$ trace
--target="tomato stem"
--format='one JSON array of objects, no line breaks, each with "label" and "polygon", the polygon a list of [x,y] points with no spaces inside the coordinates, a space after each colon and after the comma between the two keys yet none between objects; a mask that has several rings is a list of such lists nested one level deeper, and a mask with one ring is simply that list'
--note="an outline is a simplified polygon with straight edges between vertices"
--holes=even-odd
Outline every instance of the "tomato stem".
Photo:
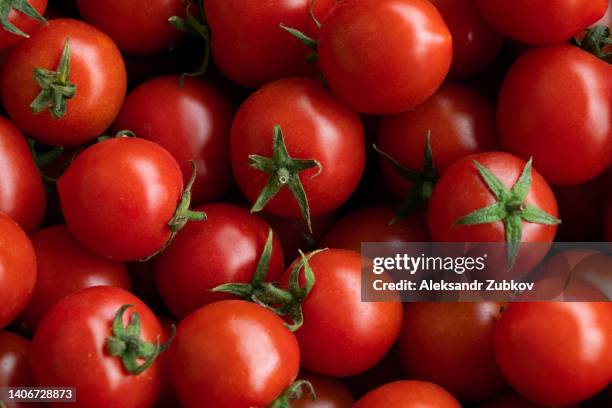
[{"label": "tomato stem", "polygon": [[612,52],[606,51],[606,46],[612,44],[611,31],[609,27],[601,25],[589,28],[582,40],[575,38],[573,39],[573,43],[577,46],[599,58],[609,63],[612,63]]},{"label": "tomato stem", "polygon": [[25,33],[9,21],[10,12],[14,9],[22,13],[28,17],[42,23],[47,24],[47,20],[26,0],[0,0],[0,21],[5,31],[22,37],[29,38],[29,35]]},{"label": "tomato stem", "polygon": [[[284,30],[290,34],[304,44],[310,48],[311,48],[312,52],[306,56],[306,60],[309,62],[313,62],[318,60],[317,44],[316,40],[310,37],[299,30],[287,26],[281,23],[280,28]],[[320,28],[320,24],[314,17],[314,13],[310,15],[314,18],[315,24],[317,24]]]},{"label": "tomato stem", "polygon": [[313,402],[317,399],[315,390],[313,386],[309,381],[305,380],[298,380],[285,389],[283,393],[274,401],[267,408],[291,408],[291,401],[301,399],[304,394],[304,389],[306,389],[311,396]]},{"label": "tomato stem", "polygon": [[185,76],[197,77],[202,75],[205,73],[210,62],[210,30],[205,20],[205,15],[202,0],[194,0],[193,3],[195,3],[198,8],[198,14],[199,18],[192,14],[191,9],[192,1],[186,1],[186,18],[175,16],[170,17],[168,21],[172,26],[179,31],[200,36],[204,41],[204,55],[199,67],[195,71],[187,73],[183,73],[181,77],[181,86]]}]

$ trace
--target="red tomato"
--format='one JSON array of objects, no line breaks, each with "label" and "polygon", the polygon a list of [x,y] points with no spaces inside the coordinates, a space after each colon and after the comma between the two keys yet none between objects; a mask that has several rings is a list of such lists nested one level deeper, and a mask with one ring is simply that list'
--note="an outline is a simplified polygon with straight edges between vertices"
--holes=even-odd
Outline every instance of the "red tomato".
[{"label": "red tomato", "polygon": [[478,408],[545,408],[538,404],[532,402],[519,395],[511,391],[506,393],[501,396],[496,398],[481,405],[478,405]]},{"label": "red tomato", "polygon": [[[230,1],[222,0],[208,0],[204,2],[207,20],[212,34],[212,51],[215,62],[224,74],[234,82],[251,87],[257,87],[282,78],[314,73],[315,67],[305,61],[309,52],[307,48],[278,26],[281,24],[298,29],[311,36],[316,36],[316,27],[308,12],[311,0],[272,0],[263,2],[259,1],[241,0]],[[335,3],[335,0],[315,0],[314,5],[314,14],[320,19],[324,18]]]},{"label": "red tomato", "polygon": [[[90,25],[71,19],[55,19],[36,31],[29,40],[21,43],[11,51],[3,68],[1,79],[2,96],[5,108],[17,126],[27,134],[46,144],[71,146],[83,144],[102,134],[112,123],[118,113],[124,98],[126,89],[126,71],[120,52],[110,38]],[[41,111],[35,114],[30,106],[35,100],[42,101],[39,97],[43,92],[41,87],[33,75],[36,68],[43,68],[55,87],[47,89],[48,104],[40,106]],[[57,72],[62,71],[60,61],[68,43],[69,45],[69,72],[66,79]],[[73,98],[69,92],[61,95],[59,91],[51,92],[52,88],[66,90],[72,84]],[[51,95],[56,95],[64,104],[51,99]]]},{"label": "red tomato", "polygon": [[58,187],[62,210],[68,226],[77,239],[91,250],[106,257],[119,260],[138,260],[152,255],[164,247],[172,235],[169,225],[180,199],[183,183],[179,166],[169,153],[159,145],[143,139],[123,137],[118,137],[93,145],[79,154],[59,180]]},{"label": "red tomato", "polygon": [[[402,307],[400,302],[361,302],[361,256],[356,252],[337,249],[330,249],[315,254],[310,258],[309,262],[315,277],[314,287],[302,304],[304,323],[295,334],[300,346],[302,367],[318,374],[337,377],[359,374],[371,368],[383,358],[398,337],[401,328],[402,314]],[[293,264],[287,270],[281,281],[287,287]],[[301,274],[302,285],[305,277]]]},{"label": "red tomato", "polygon": [[[172,245],[155,259],[155,267],[157,286],[164,302],[175,316],[181,318],[206,304],[231,297],[225,294],[209,292],[215,287],[230,282],[250,282],[253,276],[265,245],[270,227],[263,220],[241,208],[230,204],[209,204],[198,208],[207,214],[207,221],[189,223],[177,236]],[[267,278],[271,281],[277,280],[283,271],[284,265],[283,251],[278,238],[274,236],[270,264]]]},{"label": "red tomato", "polygon": [[448,26],[453,39],[453,55],[450,75],[455,78],[465,78],[481,73],[491,65],[501,51],[504,39],[503,35],[493,30],[483,18],[476,6],[475,0],[430,0],[440,13]]},{"label": "red tomato", "polygon": [[[180,76],[166,76],[150,80],[130,92],[113,127],[116,131],[130,130],[140,137],[156,142],[169,151],[181,166],[185,184],[190,179],[192,171],[189,160],[195,161],[198,172],[192,193],[192,201],[197,204],[217,199],[227,190],[231,182],[229,159],[229,133],[232,116],[232,111],[226,96],[204,81],[187,77],[181,85]],[[168,112],[172,112],[172,120],[168,120]]]},{"label": "red tomato", "polygon": [[493,350],[493,338],[494,328],[501,311],[502,305],[492,302],[480,303],[411,303],[406,305],[402,333],[398,342],[404,372],[408,378],[430,381],[443,387],[459,399],[468,402],[480,401],[495,395],[505,388],[506,384],[497,367]]},{"label": "red tomato", "polygon": [[364,113],[381,114],[399,113],[411,109],[431,96],[441,84],[449,71],[452,55],[452,42],[449,30],[436,8],[427,0],[346,0],[338,4],[324,21],[320,31],[317,49],[322,73],[333,92],[354,109]]},{"label": "red tomato", "polygon": [[432,383],[417,381],[408,381],[407,380],[389,383],[378,388],[370,392],[360,399],[354,406],[354,408],[461,408],[461,405],[447,391]]},{"label": "red tomato", "polygon": [[268,309],[253,303],[235,300],[226,300],[204,306],[181,321],[171,349],[171,375],[175,390],[183,407],[231,408],[266,407],[278,397],[295,379],[299,369],[300,355],[295,337],[284,325],[282,319]]},{"label": "red tomato", "polygon": [[[7,21],[2,23],[2,27],[0,27],[0,49],[4,49],[12,46],[20,42],[29,37],[44,19],[45,12],[47,5],[47,0],[25,0],[25,7],[17,7],[17,5],[12,5],[4,12],[8,13],[8,17]],[[34,12],[31,12],[27,7],[28,5],[33,8]],[[28,14],[23,12],[28,10]]]},{"label": "red tomato", "polygon": [[66,226],[61,225],[43,229],[33,234],[31,239],[36,255],[38,269],[36,285],[32,299],[17,320],[33,331],[47,311],[60,300],[66,296],[81,289],[93,286],[113,286],[131,290],[131,283],[125,264],[107,259],[91,252],[80,244],[72,235]]},{"label": "red tomato", "polygon": [[[109,346],[111,337],[117,338],[117,334],[114,330],[114,320],[119,309],[125,305],[134,305],[123,314],[122,323],[127,326],[137,311],[140,318],[139,328],[136,335],[132,335],[127,339],[122,339],[127,352],[133,352],[133,347],[144,341],[155,344],[163,330],[159,321],[147,306],[134,296],[123,289],[104,286],[99,286],[81,290],[62,299],[47,313],[40,323],[32,341],[32,367],[36,384],[42,387],[76,387],[76,402],[72,406],[91,408],[117,406],[126,407],[151,407],[159,395],[163,376],[162,370],[163,365],[156,361],[140,374],[131,374],[122,363],[122,357],[110,354]],[[56,403],[50,407],[62,407],[66,404]]]},{"label": "red tomato", "polygon": [[608,199],[607,201],[604,218],[604,230],[605,238],[608,242],[612,242],[612,194],[611,194]]},{"label": "red tomato", "polygon": [[[34,382],[30,362],[30,342],[24,338],[10,332],[4,331],[0,331],[0,387],[30,387],[34,386]],[[0,401],[0,405],[2,405],[6,408],[36,408],[39,404],[29,403],[19,403],[4,401]]]},{"label": "red tomato", "polygon": [[609,79],[612,74],[612,66],[570,44],[532,49],[521,56],[510,70],[503,84],[499,99],[497,117],[501,141],[504,149],[526,159],[533,156],[538,169],[550,183],[560,185],[573,185],[585,182],[597,176],[609,167],[612,159],[612,87]]},{"label": "red tomato", "polygon": [[606,387],[612,377],[612,305],[608,303],[551,302],[550,303],[516,303],[510,304],[498,322],[495,330],[494,345],[496,358],[502,374],[515,389],[530,400],[548,406],[565,406],[582,401],[594,395]]},{"label": "red tomato", "polygon": [[0,116],[0,175],[0,210],[10,216],[27,232],[33,232],[40,224],[44,215],[46,204],[45,191],[36,165],[32,159],[32,155],[22,133],[9,121]]},{"label": "red tomato", "polygon": [[316,395],[315,401],[309,392],[304,392],[304,395],[298,400],[291,401],[291,408],[352,408],[354,401],[351,395],[344,385],[338,381],[333,379],[311,374],[299,375],[299,378],[309,381],[314,388]]},{"label": "red tomato", "polygon": [[8,216],[0,212],[0,329],[5,327],[25,308],[33,293],[36,281],[36,259],[32,244],[22,229]]},{"label": "red tomato", "polygon": [[[259,155],[268,158],[272,156],[276,124],[281,126],[285,144],[290,157],[294,159],[316,160],[320,166],[320,175],[316,166],[302,171],[289,171],[287,186],[299,177],[306,195],[311,215],[315,216],[331,212],[347,200],[355,189],[363,173],[365,158],[363,129],[358,115],[339,102],[318,81],[299,78],[292,78],[275,82],[262,88],[250,96],[240,108],[234,119],[231,132],[231,151],[232,167],[239,187],[251,202],[255,202],[269,180],[282,179],[288,167],[279,163],[278,171],[269,173],[251,167],[249,155]],[[290,218],[301,218],[303,214],[296,200],[288,188],[283,188],[265,207],[266,211],[274,215]]]},{"label": "red tomato", "polygon": [[[467,155],[480,152],[494,150],[498,144],[494,110],[484,97],[471,89],[462,85],[449,83],[442,85],[432,97],[414,109],[397,115],[384,117],[380,127],[377,144],[379,149],[388,154],[406,168],[420,172],[424,169],[424,155],[428,131],[431,131],[431,142],[434,166],[438,175],[443,174],[450,165]],[[400,197],[404,198],[414,184],[401,176],[384,157],[380,157],[380,163],[384,179],[389,188]]]},{"label": "red tomato", "polygon": [[562,0],[558,1],[538,0],[502,0],[498,1],[482,0],[476,0],[477,5],[484,18],[495,29],[511,38],[530,44],[544,44],[559,43],[567,40],[602,17],[607,9],[608,0]]},{"label": "red tomato", "polygon": [[181,32],[172,27],[168,21],[171,16],[185,16],[185,3],[181,0],[148,0],[145,8],[140,0],[77,0],[76,4],[79,12],[83,19],[109,35],[121,50],[128,54],[147,55],[163,51],[176,44],[181,39]]},{"label": "red tomato", "polygon": [[322,248],[330,248],[347,249],[357,252],[361,252],[361,243],[366,242],[430,242],[430,237],[426,222],[422,214],[416,213],[389,225],[390,220],[394,217],[395,212],[392,208],[385,206],[373,206],[355,211],[340,219],[328,232],[318,245]]}]

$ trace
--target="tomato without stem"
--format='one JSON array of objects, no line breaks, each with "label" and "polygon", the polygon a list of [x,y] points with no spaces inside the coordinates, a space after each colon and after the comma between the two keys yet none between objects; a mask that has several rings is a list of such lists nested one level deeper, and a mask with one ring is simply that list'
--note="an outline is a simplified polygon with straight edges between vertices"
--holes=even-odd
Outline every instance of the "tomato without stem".
[{"label": "tomato without stem", "polygon": [[370,392],[360,399],[354,406],[354,408],[459,408],[462,406],[447,391],[432,383],[417,381],[397,381],[382,386]]},{"label": "tomato without stem", "polygon": [[[164,76],[147,81],[129,93],[113,127],[116,131],[129,130],[135,133],[138,137],[150,140],[159,144],[170,152],[180,165],[185,183],[190,179],[192,171],[189,161],[195,161],[198,171],[192,192],[192,201],[197,204],[217,199],[227,190],[231,182],[231,173],[229,163],[229,133],[232,116],[232,111],[228,99],[214,87],[203,81],[189,77],[182,79],[178,76]],[[172,119],[168,120],[168,115],[172,115]]]},{"label": "tomato without stem", "polygon": [[[0,387],[30,387],[34,386],[34,382],[30,362],[30,341],[10,332],[4,331],[0,331]],[[0,406],[3,402],[5,408],[35,408],[38,404],[30,403],[19,403],[0,400]]]},{"label": "tomato without stem", "polygon": [[11,51],[3,67],[1,79],[2,97],[6,110],[17,126],[27,134],[46,144],[71,146],[85,143],[100,135],[112,124],[123,102],[126,89],[126,71],[120,52],[108,36],[88,24],[73,19],[56,19],[41,27],[28,40],[21,43]]},{"label": "tomato without stem", "polygon": [[344,385],[337,380],[308,373],[309,374],[300,375],[300,379],[305,379],[311,383],[316,393],[316,398],[313,401],[312,394],[305,392],[301,399],[291,401],[291,408],[352,408],[354,401],[351,395]]}]

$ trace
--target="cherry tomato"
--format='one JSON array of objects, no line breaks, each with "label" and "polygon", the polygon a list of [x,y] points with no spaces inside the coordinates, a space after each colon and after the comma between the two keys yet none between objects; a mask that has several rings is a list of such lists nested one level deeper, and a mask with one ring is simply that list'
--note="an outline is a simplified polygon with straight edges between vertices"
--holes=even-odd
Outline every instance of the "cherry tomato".
[{"label": "cherry tomato", "polygon": [[[355,189],[363,173],[365,158],[363,129],[357,114],[346,107],[336,99],[316,80],[293,78],[272,83],[255,92],[245,101],[234,118],[231,133],[231,157],[233,171],[240,189],[250,201],[255,202],[267,183],[284,179],[286,187],[290,187],[299,180],[303,186],[311,216],[329,213],[346,201]],[[270,173],[250,167],[249,155],[257,155],[268,158],[272,157],[276,125],[280,125],[287,151],[291,159],[307,160],[311,167],[303,171],[291,170],[284,162],[276,161],[278,169]],[[281,188],[280,192],[265,205],[265,210],[271,214],[288,218],[302,218],[304,211],[288,188]],[[302,168],[294,161],[292,167]]]},{"label": "cherry tomato", "polygon": [[504,393],[502,396],[493,399],[489,401],[478,406],[478,408],[544,408],[543,406],[532,402],[528,400],[516,393],[512,391]]},{"label": "cherry tomato", "polygon": [[[189,160],[195,161],[198,173],[192,192],[192,201],[196,204],[218,199],[229,188],[231,177],[229,158],[229,134],[232,116],[231,108],[225,95],[221,94],[216,88],[203,81],[187,77],[181,82],[180,76],[166,76],[149,80],[130,92],[113,127],[116,131],[130,130],[140,137],[156,142],[169,151],[181,166],[185,183],[189,180],[192,172]],[[172,112],[172,120],[168,120],[168,112]]]},{"label": "cherry tomato", "polygon": [[[46,144],[71,146],[83,144],[102,134],[113,122],[123,102],[126,89],[126,71],[120,52],[109,37],[88,24],[73,19],[56,19],[39,28],[29,40],[21,43],[11,51],[3,68],[1,79],[2,96],[5,108],[17,126],[27,134]],[[35,77],[45,85],[41,87]],[[31,104],[36,107],[37,114]]]},{"label": "cherry tomato", "polygon": [[148,55],[163,51],[176,44],[181,39],[181,33],[169,24],[168,19],[173,16],[185,16],[185,3],[180,0],[148,0],[145,8],[140,0],[99,0],[95,1],[83,0],[77,0],[76,4],[79,12],[83,19],[109,35],[121,50],[128,54]]},{"label": "cherry tomato", "polygon": [[19,225],[5,214],[0,212],[0,330],[6,326],[25,308],[33,293],[36,281],[36,260],[34,250],[31,242]]},{"label": "cherry tomato", "polygon": [[[157,286],[164,302],[175,316],[181,318],[206,304],[231,297],[225,294],[209,292],[215,287],[230,282],[250,282],[253,276],[265,245],[270,227],[263,220],[241,208],[230,204],[209,204],[198,208],[207,214],[207,221],[189,223],[178,235],[170,247],[155,260],[155,267]],[[283,252],[278,238],[274,236],[272,246],[272,253],[267,278],[271,281],[277,280],[284,270]]]},{"label": "cherry tomato", "polygon": [[159,145],[143,139],[123,137],[118,137],[93,145],[79,154],[59,180],[58,187],[62,210],[70,230],[81,243],[94,252],[112,259],[123,260],[138,260],[152,255],[164,247],[172,235],[169,225],[180,199],[183,183],[179,166],[169,153]]},{"label": "cherry tomato", "polygon": [[564,0],[552,2],[545,0],[520,0],[516,1],[504,0],[499,1],[481,0],[476,0],[477,5],[485,20],[495,29],[511,38],[530,44],[544,44],[559,43],[569,39],[583,29],[603,17],[607,9],[608,0]]},{"label": "cherry tomato", "polygon": [[416,213],[389,225],[395,214],[392,208],[385,206],[374,206],[364,208],[350,213],[339,220],[328,232],[318,245],[322,248],[334,248],[351,250],[357,252],[361,252],[361,243],[366,242],[429,242],[430,238],[426,221],[422,214]]},{"label": "cherry tomato", "polygon": [[352,408],[354,401],[351,395],[344,385],[336,380],[308,373],[304,375],[300,375],[299,378],[309,381],[315,389],[317,399],[313,400],[311,395],[307,392],[299,399],[291,402],[291,408]]},{"label": "cherry tomato", "polygon": [[441,84],[449,71],[452,55],[452,42],[449,30],[436,8],[427,0],[347,0],[339,3],[322,23],[317,46],[321,70],[332,91],[356,111],[374,114],[389,114],[402,112],[411,109],[431,96]]},{"label": "cherry tomato", "polygon": [[[86,407],[90,408],[116,406],[127,407],[151,407],[158,397],[163,375],[162,371],[163,365],[155,361],[139,375],[129,372],[122,360],[129,358],[127,354],[136,352],[134,348],[146,343],[152,348],[164,331],[158,319],[142,301],[123,289],[104,286],[98,286],[84,289],[69,295],[58,302],[45,316],[40,323],[32,341],[31,361],[36,385],[43,387],[76,387],[76,407]],[[124,354],[117,356],[110,353],[110,343],[123,343]],[[129,335],[120,337],[115,328],[116,324],[128,326]],[[116,322],[117,312],[125,305],[131,305]],[[135,329],[135,313],[139,315],[138,330]],[[58,408],[64,404],[56,403],[49,406]]]},{"label": "cherry tomato", "polygon": [[300,356],[296,338],[284,325],[282,319],[269,310],[256,304],[237,300],[226,300],[204,306],[182,320],[178,327],[176,337],[170,350],[171,360],[171,374],[174,388],[183,407],[231,408],[266,407],[276,399],[295,379],[299,368]]},{"label": "cherry tomato", "polygon": [[40,224],[44,215],[46,204],[46,198],[44,188],[36,165],[32,159],[32,154],[29,149],[22,133],[9,121],[0,116],[0,175],[0,210],[10,216],[27,232],[33,232]]},{"label": "cherry tomato", "polygon": [[[383,358],[398,337],[401,329],[402,307],[400,302],[361,302],[361,268],[362,262],[360,254],[352,251],[337,249],[330,249],[316,253],[310,257],[309,263],[315,277],[314,287],[302,304],[304,323],[295,334],[300,346],[302,367],[310,371],[327,376],[339,377],[359,374],[371,368]],[[288,284],[293,264],[287,270],[281,281],[284,285]],[[302,273],[301,279],[304,284],[304,277]]]},{"label": "cherry tomato", "polygon": [[468,402],[480,401],[495,395],[506,388],[506,384],[497,367],[493,350],[493,338],[494,328],[500,313],[502,305],[492,302],[480,303],[411,303],[406,305],[402,333],[399,340],[400,355],[405,374],[409,378],[430,381],[443,387],[459,399]]},{"label": "cherry tomato", "polygon": [[[224,74],[234,82],[249,87],[258,87],[282,78],[311,74],[316,71],[316,66],[305,61],[310,50],[280,28],[281,24],[303,31],[306,35],[315,36],[317,29],[308,12],[311,0],[274,0],[263,2],[256,2],[248,0],[227,1],[223,0],[208,0],[204,2],[207,20],[212,34],[212,51],[215,62]],[[320,19],[324,18],[335,3],[335,0],[315,0],[314,5],[314,15]]]},{"label": "cherry tomato", "polygon": [[370,392],[360,399],[354,406],[354,408],[461,408],[461,405],[447,391],[432,383],[417,381],[408,381],[407,380],[389,383],[378,388]]},{"label": "cherry tomato", "polygon": [[[41,22],[39,17],[35,17],[35,12],[30,16],[23,12],[26,8],[20,8],[13,6],[7,10],[8,18],[6,23],[2,23],[3,27],[0,27],[0,49],[4,49],[12,46],[28,38],[35,30]],[[47,0],[27,0],[25,3],[34,9],[40,16],[44,15],[47,5]]]},{"label": "cherry tomato", "polygon": [[[10,332],[4,331],[0,331],[0,387],[30,387],[34,386],[34,382],[30,362],[30,342],[24,338]],[[3,402],[5,408],[35,408],[38,404],[30,403],[19,403],[0,400],[0,406]]]},{"label": "cherry tomato", "polygon": [[570,45],[535,48],[523,54],[510,70],[503,84],[499,98],[497,117],[502,145],[508,151],[526,159],[533,156],[537,167],[541,173],[552,185],[575,185],[592,179],[608,168],[612,159],[612,87],[609,79],[612,72],[612,67],[596,57]]},{"label": "cherry tomato", "polygon": [[104,258],[83,247],[72,235],[64,224],[43,229],[33,234],[31,239],[36,255],[38,269],[36,285],[32,299],[17,320],[33,331],[47,311],[60,300],[69,294],[90,286],[113,286],[131,290],[131,283],[125,264]]},{"label": "cherry tomato", "polygon": [[494,340],[495,355],[500,369],[507,381],[521,394],[533,401],[548,406],[565,406],[582,401],[594,395],[605,388],[612,377],[612,305],[608,303],[552,302],[528,303],[511,303],[500,319],[495,329]]}]

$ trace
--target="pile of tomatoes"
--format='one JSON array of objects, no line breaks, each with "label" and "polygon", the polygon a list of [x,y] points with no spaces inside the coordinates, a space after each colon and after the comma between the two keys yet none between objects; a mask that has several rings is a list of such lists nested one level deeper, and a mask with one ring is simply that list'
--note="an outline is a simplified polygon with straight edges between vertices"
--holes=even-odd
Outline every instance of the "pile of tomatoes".
[{"label": "pile of tomatoes", "polygon": [[[612,241],[612,44],[609,0],[69,0],[0,0],[0,93],[0,387],[75,387],[77,407],[336,408],[444,408],[611,407],[612,403],[612,303],[607,302],[441,303],[361,302],[361,242],[507,242],[509,267],[530,268],[541,259],[523,244],[559,241]],[[566,256],[577,269],[595,261],[612,271],[611,254],[586,252]],[[5,399],[2,408],[42,405]]]}]

